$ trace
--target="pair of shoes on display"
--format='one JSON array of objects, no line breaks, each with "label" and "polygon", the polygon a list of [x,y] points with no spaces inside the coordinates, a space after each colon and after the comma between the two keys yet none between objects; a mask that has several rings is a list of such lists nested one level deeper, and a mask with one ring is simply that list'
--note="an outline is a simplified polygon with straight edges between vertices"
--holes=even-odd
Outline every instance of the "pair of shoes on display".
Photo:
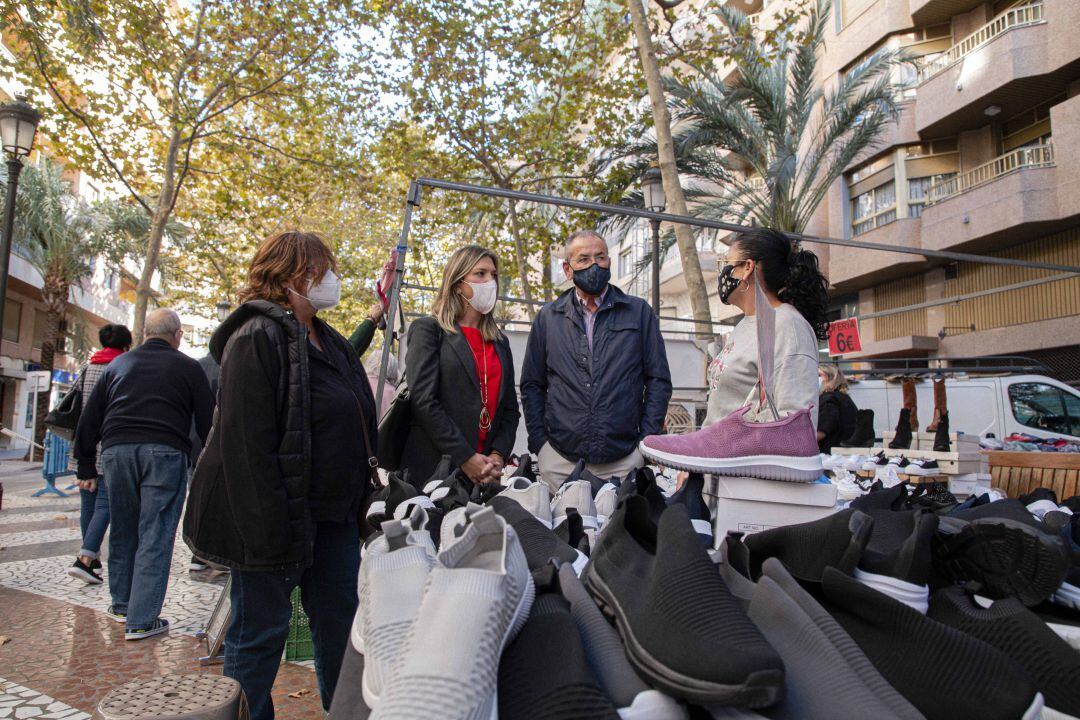
[{"label": "pair of shoes on display", "polygon": [[866,471],[871,471],[879,469],[892,468],[899,473],[920,476],[934,476],[942,474],[940,467],[936,460],[924,458],[909,459],[902,455],[888,456],[882,451],[877,454],[863,460],[860,469]]},{"label": "pair of shoes on display", "polygon": [[[807,708],[828,681],[807,682],[816,666],[836,667],[825,655],[813,659],[804,656],[815,648],[812,635],[779,621],[779,608],[755,609],[754,602],[764,593],[770,579],[779,582],[786,575],[797,596],[801,589],[795,578],[816,587],[826,609],[889,684],[927,718],[1035,718],[1041,707],[1041,695],[1063,675],[1080,666],[1080,656],[1052,671],[1047,656],[1067,659],[1068,646],[1016,600],[972,613],[988,628],[982,636],[956,624],[942,609],[950,586],[929,597],[926,583],[931,571],[931,546],[939,517],[923,510],[891,510],[891,500],[863,511],[852,508],[820,521],[770,530],[741,540],[730,537],[724,547],[726,565],[721,568],[734,588],[740,574],[759,580],[756,589],[745,580],[737,592],[749,602],[749,614],[783,656],[789,675],[788,689],[801,711],[778,714],[792,717],[819,716]],[[1000,624],[1006,607],[1013,616],[1023,610],[1027,629],[1026,636]],[[822,559],[798,547],[810,543],[821,549]],[[857,677],[865,681],[867,674],[860,671]]]},{"label": "pair of shoes on display", "polygon": [[475,506],[446,519],[442,531],[445,538],[436,554],[420,507],[405,520],[386,521],[380,537],[369,544],[360,566],[359,602],[350,651],[364,653],[362,692],[374,718],[471,718],[486,720],[497,715],[498,701],[496,689],[500,655],[525,623],[536,592],[524,553],[513,528],[491,508]]},{"label": "pair of shoes on display", "polygon": [[613,619],[631,664],[646,682],[672,696],[707,706],[767,707],[779,700],[784,690],[784,663],[747,616],[720,576],[701,542],[684,505],[677,503],[662,511],[657,525],[647,496],[635,492],[627,495],[620,503],[604,531],[583,576],[584,584],[604,614]]},{"label": "pair of shoes on display", "polygon": [[[893,439],[889,443],[889,449],[910,449],[913,439],[912,433],[914,429],[911,423],[911,410],[903,407],[900,412]],[[951,441],[949,435],[949,420],[947,412],[942,412],[938,417],[937,425],[934,430],[935,435],[932,449],[936,452],[948,452],[951,448]]]},{"label": "pair of shoes on display", "polygon": [[705,428],[685,435],[653,435],[642,440],[638,448],[646,458],[662,466],[694,472],[798,482],[812,482],[821,477],[823,470],[814,427],[809,408],[798,411],[778,421],[754,423],[744,419],[750,407],[746,406]]},{"label": "pair of shoes on display", "polygon": [[571,567],[548,565],[537,585],[537,594],[528,621],[504,653],[499,666],[499,717],[509,719],[585,718],[603,720],[685,720],[688,711],[676,700],[648,686],[633,670],[616,630],[606,620]]}]

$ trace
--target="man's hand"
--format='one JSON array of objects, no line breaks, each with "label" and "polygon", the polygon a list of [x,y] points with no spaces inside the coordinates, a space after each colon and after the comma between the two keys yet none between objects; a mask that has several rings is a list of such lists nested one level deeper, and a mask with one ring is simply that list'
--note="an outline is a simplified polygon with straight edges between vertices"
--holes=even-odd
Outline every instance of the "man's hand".
[{"label": "man's hand", "polygon": [[368,318],[372,320],[373,323],[378,324],[384,315],[384,310],[383,305],[381,303],[374,303],[369,309],[367,314]]},{"label": "man's hand", "polygon": [[80,489],[89,492],[96,492],[98,483],[97,478],[92,479],[82,479],[77,481],[77,484]]}]

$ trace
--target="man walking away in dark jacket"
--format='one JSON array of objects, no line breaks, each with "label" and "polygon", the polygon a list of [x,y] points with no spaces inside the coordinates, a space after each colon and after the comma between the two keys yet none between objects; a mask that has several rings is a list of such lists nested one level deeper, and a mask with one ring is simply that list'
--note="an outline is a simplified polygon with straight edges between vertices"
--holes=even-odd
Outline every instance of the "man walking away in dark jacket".
[{"label": "man walking away in dark jacket", "polygon": [[204,443],[211,424],[213,400],[207,379],[196,361],[177,351],[183,334],[179,317],[173,310],[157,309],[146,318],[144,344],[113,361],[104,372],[86,402],[78,424],[74,444],[79,479],[97,477],[95,446],[101,442],[104,471],[110,482],[111,529],[108,572],[112,604],[107,613],[116,620],[126,622],[126,640],[138,640],[168,631],[168,621],[159,617],[167,587],[175,535],[185,496],[190,445],[189,432],[193,419],[199,437]]},{"label": "man walking away in dark jacket", "polygon": [[643,437],[660,432],[672,391],[670,374],[657,318],[645,302],[610,285],[610,259],[604,238],[592,230],[580,230],[572,233],[565,248],[563,270],[575,286],[541,309],[530,332],[522,372],[521,393],[528,432],[529,450],[538,456],[541,475],[554,492],[582,458],[590,471],[602,478],[625,475],[628,471],[645,463],[636,446]]}]

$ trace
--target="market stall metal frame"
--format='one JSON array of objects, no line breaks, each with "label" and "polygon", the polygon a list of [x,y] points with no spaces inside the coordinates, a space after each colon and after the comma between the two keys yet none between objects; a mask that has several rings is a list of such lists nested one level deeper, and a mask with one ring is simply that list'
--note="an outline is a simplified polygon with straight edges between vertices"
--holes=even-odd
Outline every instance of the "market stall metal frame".
[{"label": "market stall metal frame", "polygon": [[[728,222],[577,199],[424,177],[412,180],[407,193],[403,223],[397,246],[393,283],[389,299],[387,330],[384,334],[376,396],[380,416],[383,410],[381,403],[394,334],[395,319],[399,318],[404,328],[404,314],[400,308],[400,296],[413,212],[421,206],[423,188],[499,198],[629,217],[633,217],[732,232],[760,232],[762,228]],[[1023,284],[1060,281],[1080,275],[1080,267],[959,252],[926,249],[849,239],[785,232],[786,236],[795,241],[898,253],[948,261],[1010,266],[1053,271],[1059,274]],[[703,322],[692,319],[667,318],[688,322]],[[964,299],[960,298],[935,301],[941,303]],[[514,301],[518,298],[499,298]],[[1001,288],[996,291],[1004,291],[1010,288]]]}]

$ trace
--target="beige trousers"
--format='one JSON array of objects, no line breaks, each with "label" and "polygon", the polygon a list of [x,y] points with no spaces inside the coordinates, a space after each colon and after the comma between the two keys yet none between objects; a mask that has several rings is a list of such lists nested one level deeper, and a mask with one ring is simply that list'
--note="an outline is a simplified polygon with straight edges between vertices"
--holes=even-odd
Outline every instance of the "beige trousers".
[{"label": "beige trousers", "polygon": [[[573,470],[576,463],[568,460],[563,457],[551,447],[549,443],[545,443],[537,456],[541,478],[546,482],[553,493],[562,485]],[[607,479],[613,476],[618,477],[621,482],[632,469],[645,465],[645,460],[639,451],[635,448],[628,456],[612,462],[596,464],[587,464],[585,468],[601,479]]]}]

